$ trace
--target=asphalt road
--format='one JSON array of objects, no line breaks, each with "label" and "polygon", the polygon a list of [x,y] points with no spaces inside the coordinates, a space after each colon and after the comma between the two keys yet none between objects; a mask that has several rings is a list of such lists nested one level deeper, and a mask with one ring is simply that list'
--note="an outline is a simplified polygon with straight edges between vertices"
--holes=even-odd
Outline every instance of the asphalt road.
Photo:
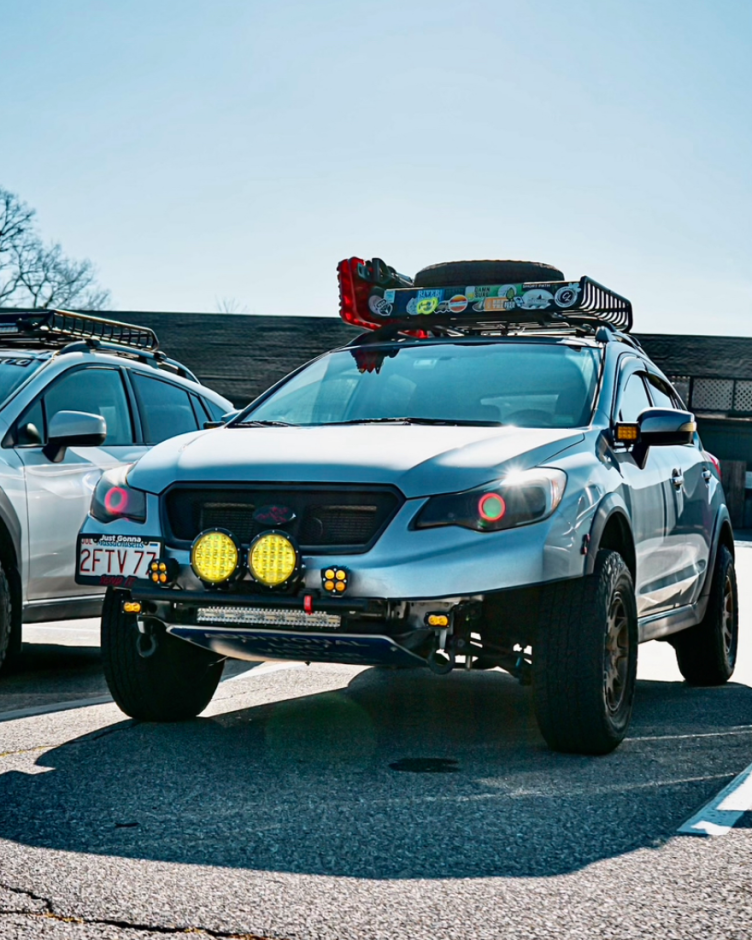
[{"label": "asphalt road", "polygon": [[715,836],[683,835],[678,830],[752,763],[752,543],[739,543],[738,558],[743,637],[735,681],[720,689],[690,689],[681,682],[669,645],[654,643],[641,647],[638,696],[630,738],[612,755],[598,759],[555,755],[546,749],[533,721],[529,691],[501,672],[446,677],[345,667],[235,664],[202,718],[174,727],[128,721],[107,698],[96,650],[96,623],[34,627],[18,670],[0,680],[0,938],[139,938],[190,935],[339,940],[469,938],[750,938],[752,930],[752,796],[748,783],[735,790]]}]

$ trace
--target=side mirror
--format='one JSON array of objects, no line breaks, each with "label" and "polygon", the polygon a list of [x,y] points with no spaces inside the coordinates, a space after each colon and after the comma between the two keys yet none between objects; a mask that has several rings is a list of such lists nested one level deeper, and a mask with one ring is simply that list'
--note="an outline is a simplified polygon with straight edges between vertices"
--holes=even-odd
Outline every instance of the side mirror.
[{"label": "side mirror", "polygon": [[634,458],[640,467],[644,467],[648,449],[652,446],[666,446],[692,444],[697,427],[693,413],[684,411],[658,408],[649,408],[639,415],[637,422],[622,422],[615,425],[614,432],[614,443],[631,446]]},{"label": "side mirror", "polygon": [[240,410],[238,408],[223,415],[220,420],[210,421],[204,422],[203,429],[212,429],[224,426],[240,414]]},{"label": "side mirror", "polygon": [[63,458],[68,447],[73,446],[101,446],[105,441],[107,434],[106,422],[102,416],[89,413],[73,411],[59,411],[51,418],[48,429],[48,442],[42,450],[46,457],[53,462],[60,462]]},{"label": "side mirror", "polygon": [[646,410],[640,414],[638,421],[640,432],[640,440],[647,446],[683,445],[692,443],[697,427],[693,414],[689,412],[655,408]]}]

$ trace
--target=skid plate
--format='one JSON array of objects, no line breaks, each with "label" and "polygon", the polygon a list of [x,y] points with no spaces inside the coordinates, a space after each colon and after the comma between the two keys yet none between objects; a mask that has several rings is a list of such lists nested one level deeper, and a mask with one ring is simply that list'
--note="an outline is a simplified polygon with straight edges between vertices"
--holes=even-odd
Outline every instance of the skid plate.
[{"label": "skid plate", "polygon": [[229,629],[222,627],[168,625],[168,633],[227,657],[251,661],[290,660],[313,662],[329,662],[359,665],[390,665],[413,666],[427,665],[424,659],[399,646],[387,636],[366,636],[358,634],[302,633],[283,631],[248,629]]}]

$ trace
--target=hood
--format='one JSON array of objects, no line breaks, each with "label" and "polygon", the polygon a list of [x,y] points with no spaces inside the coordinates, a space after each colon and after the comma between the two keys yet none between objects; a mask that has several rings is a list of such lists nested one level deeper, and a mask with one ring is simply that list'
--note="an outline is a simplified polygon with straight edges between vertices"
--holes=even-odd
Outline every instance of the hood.
[{"label": "hood", "polygon": [[470,427],[403,425],[241,428],[223,428],[183,435],[163,442],[141,458],[128,477],[130,485],[157,494],[175,482],[254,482],[392,484],[409,498],[463,490],[492,481],[512,467],[518,470],[536,466],[584,438],[582,431],[574,429],[528,429],[512,427]]}]

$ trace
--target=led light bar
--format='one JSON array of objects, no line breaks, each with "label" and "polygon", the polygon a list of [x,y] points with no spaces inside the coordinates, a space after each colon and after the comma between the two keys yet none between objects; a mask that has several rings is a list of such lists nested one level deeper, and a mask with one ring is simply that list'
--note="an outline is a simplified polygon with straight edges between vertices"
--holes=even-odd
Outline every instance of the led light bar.
[{"label": "led light bar", "polygon": [[313,612],[309,614],[302,610],[278,609],[251,607],[227,607],[216,606],[199,608],[197,612],[197,623],[249,625],[272,627],[290,627],[338,629],[341,625],[341,617],[323,612]]}]

